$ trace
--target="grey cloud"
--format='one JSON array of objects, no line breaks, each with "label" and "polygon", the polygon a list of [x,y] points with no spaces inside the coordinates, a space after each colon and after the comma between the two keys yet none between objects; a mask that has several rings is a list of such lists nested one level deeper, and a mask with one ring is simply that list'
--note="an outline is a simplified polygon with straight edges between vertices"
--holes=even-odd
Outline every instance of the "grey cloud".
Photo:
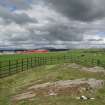
[{"label": "grey cloud", "polygon": [[5,22],[8,23],[14,22],[18,24],[22,24],[31,23],[35,22],[36,24],[37,20],[30,17],[26,14],[24,13],[20,14],[12,13],[8,10],[5,8],[1,6],[0,7],[0,18],[4,19]]},{"label": "grey cloud", "polygon": [[31,8],[30,3],[26,1],[29,1],[27,0],[2,0],[4,1],[0,1],[0,5],[4,6],[8,8],[14,6],[12,7],[16,7],[16,9],[26,9]]},{"label": "grey cloud", "polygon": [[[33,45],[33,47],[39,47],[37,46],[42,47],[40,46],[44,47],[47,47],[49,44],[49,46],[53,45],[57,47],[57,46],[59,47],[63,46],[62,47],[66,45],[66,43],[62,43],[63,40],[63,42],[68,41],[81,41],[83,37],[82,34],[78,28],[74,29],[76,28],[70,28],[69,24],[68,26],[67,24],[66,26],[62,24],[62,25],[55,23],[57,24],[53,23],[55,24],[50,25],[52,24],[42,27],[38,28],[38,26],[36,30],[36,27],[34,28],[27,29],[29,28],[26,29],[30,31],[26,33],[24,32],[22,33],[21,31],[20,33],[10,32],[6,34],[7,37],[5,38],[4,39],[9,42],[13,44],[12,45],[20,46],[23,45]],[[40,33],[40,35],[36,33],[38,32],[35,31],[39,31]],[[11,34],[10,38],[9,36],[8,38],[9,35],[7,34]]]},{"label": "grey cloud", "polygon": [[[74,41],[79,41],[83,40],[83,31],[79,30],[81,29],[77,27],[79,26],[75,27],[71,27],[71,25],[69,24],[64,24],[59,22],[58,20],[58,22],[54,21],[56,22],[53,21],[53,23],[47,25],[42,27],[36,27],[26,29],[29,30],[30,34],[30,38],[35,39],[39,38],[41,39],[45,39],[51,42],[54,41],[58,40],[65,41],[71,41],[76,40]],[[34,32],[36,31],[40,31],[40,35],[38,35]],[[70,23],[73,24],[73,22]]]},{"label": "grey cloud", "polygon": [[105,0],[46,0],[50,7],[51,7],[57,11],[62,13],[72,19],[82,21],[92,21],[105,17]]},{"label": "grey cloud", "polygon": [[[12,8],[16,9],[17,10],[23,10],[32,9],[32,5],[35,4],[35,5],[42,4],[43,4],[44,1],[42,0],[0,0],[0,5],[5,7],[9,9]],[[14,11],[14,10],[13,9],[13,11]]]},{"label": "grey cloud", "polygon": [[[105,14],[104,11],[104,7],[105,3],[104,0],[58,0],[46,0],[48,4],[48,5],[45,3],[48,7],[49,4],[49,11],[44,11],[48,14],[47,15],[39,17],[41,18],[41,21],[36,22],[36,19],[34,19],[28,16],[28,11],[26,16],[25,12],[24,12],[20,14],[12,13],[3,7],[0,6],[0,17],[5,20],[6,24],[8,22],[14,22],[18,24],[28,31],[29,32],[21,32],[16,35],[13,35],[17,33],[15,32],[9,32],[8,30],[7,34],[2,34],[6,37],[0,39],[2,39],[6,42],[5,46],[10,46],[30,48],[47,47],[51,47],[62,48],[60,47],[67,48],[85,48],[98,46],[99,42],[97,45],[93,43],[95,42],[93,41],[102,41],[101,38],[97,40],[91,38],[86,42],[85,43],[83,38],[85,33],[86,36],[84,37],[87,37],[87,35],[94,35],[98,32],[103,31],[105,31],[105,26],[104,24],[105,20],[100,22],[95,21],[95,20],[99,19],[104,18]],[[29,6],[25,5],[27,7],[20,7],[20,9],[26,9],[30,8]],[[55,14],[50,14],[50,8],[54,13],[55,11]],[[22,6],[22,4],[19,4],[17,3],[17,5]],[[13,0],[15,1],[13,2],[18,2],[18,0]],[[34,16],[38,19],[37,15]],[[31,24],[29,23],[33,23],[31,28]],[[73,43],[74,40],[77,43]],[[92,23],[92,22],[94,19],[94,23]],[[45,24],[44,21],[47,21]],[[66,43],[66,42],[70,42],[71,43]],[[37,26],[35,23],[37,22]]]},{"label": "grey cloud", "polygon": [[103,41],[103,39],[101,38],[99,39],[88,39],[88,41]]},{"label": "grey cloud", "polygon": [[[79,32],[78,28],[74,29],[72,29],[68,26],[60,25],[55,24],[55,25],[48,27],[47,31],[48,29],[50,34],[49,36],[53,36],[51,37],[46,37],[50,40],[54,40],[53,39],[57,40],[70,41],[74,40],[78,41],[82,40],[82,37],[81,32]],[[78,32],[78,36],[77,34]],[[53,37],[53,38],[52,39],[52,37]]]}]

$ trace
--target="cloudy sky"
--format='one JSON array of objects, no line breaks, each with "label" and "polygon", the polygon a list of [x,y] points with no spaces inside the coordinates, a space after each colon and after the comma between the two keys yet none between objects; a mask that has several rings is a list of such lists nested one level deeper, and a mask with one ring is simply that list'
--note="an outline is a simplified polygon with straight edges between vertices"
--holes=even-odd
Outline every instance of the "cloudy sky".
[{"label": "cloudy sky", "polygon": [[94,47],[101,48],[105,47],[105,0],[0,0],[0,48],[38,48],[45,47],[66,48],[87,48]]}]

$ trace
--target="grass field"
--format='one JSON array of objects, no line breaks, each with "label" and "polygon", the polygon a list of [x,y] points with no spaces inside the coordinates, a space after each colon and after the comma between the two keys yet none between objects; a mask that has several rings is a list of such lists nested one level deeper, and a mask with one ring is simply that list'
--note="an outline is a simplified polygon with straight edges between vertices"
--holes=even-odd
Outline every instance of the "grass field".
[{"label": "grass field", "polygon": [[57,52],[51,52],[44,54],[22,54],[6,55],[0,55],[0,77],[4,77],[9,75],[14,74],[18,72],[26,70],[40,65],[45,65],[58,64],[66,62],[73,62],[83,65],[92,67],[93,66],[100,66],[105,68],[105,53],[104,49],[99,50],[97,49],[93,49],[95,50],[89,49],[91,50],[76,50]]},{"label": "grass field", "polygon": [[89,94],[93,97],[95,97],[95,100],[90,100],[84,101],[80,100],[76,100],[75,96],[68,95],[54,96],[50,96],[46,97],[42,96],[33,97],[32,100],[29,100],[27,99],[19,101],[14,104],[11,101],[11,97],[15,94],[19,93],[29,86],[33,84],[36,84],[50,82],[61,80],[72,80],[82,78],[87,78],[85,79],[92,78],[93,78],[105,80],[105,75],[103,74],[99,75],[99,73],[82,72],[78,70],[71,68],[66,68],[66,66],[58,65],[51,65],[47,66],[44,66],[38,67],[35,69],[29,71],[25,71],[21,73],[19,73],[15,75],[2,79],[0,79],[0,105],[105,105],[105,87],[99,90],[95,93]]},{"label": "grass field", "polygon": [[37,54],[39,53],[33,54],[14,54],[10,55],[12,54],[8,55],[0,55],[0,61],[6,61],[11,60],[15,60],[25,58],[23,59],[27,58],[40,57],[46,56],[45,57],[53,56],[57,57],[55,56],[61,56],[65,54],[67,54],[67,52],[48,52],[50,53],[46,53],[42,54],[44,53],[41,53]]},{"label": "grass field", "polygon": [[[51,56],[56,57],[65,56],[63,55],[68,56],[69,56],[75,59],[75,58],[79,57],[77,58],[84,59],[98,59],[103,61],[104,59],[105,61],[105,51],[103,50],[93,50],[89,49],[91,50],[75,50],[60,52],[51,52],[43,54],[20,54],[6,55],[0,55],[0,61],[3,61],[1,62],[11,60],[22,59],[23,57],[23,59],[27,58],[40,57],[44,57],[42,56],[46,57],[50,57]],[[85,56],[80,56],[83,55]]]},{"label": "grass field", "polygon": [[[16,61],[17,60],[21,62],[22,59],[25,60],[33,58],[34,59],[38,57],[42,59],[43,59],[43,57],[46,59],[51,59],[52,57],[55,61],[56,64],[56,59],[60,59],[59,58],[61,59],[58,61],[64,62],[64,57],[67,57],[65,58],[70,60],[69,61],[78,63],[88,66],[92,66],[96,65],[100,66],[105,67],[105,51],[103,49],[99,50],[95,49],[96,50],[89,49],[91,50],[75,50],[60,52],[50,52],[46,54],[22,54],[6,55],[0,55],[0,63],[1,61],[3,66],[4,65],[9,63],[10,60],[12,62],[10,63],[15,63]],[[39,63],[43,64],[43,60],[41,60],[37,63]],[[48,63],[49,63],[49,61],[45,61]]]},{"label": "grass field", "polygon": [[[0,105],[105,105],[105,86],[101,89],[100,89],[93,93],[88,93],[85,94],[90,95],[96,99],[94,100],[86,100],[88,101],[78,100],[74,97],[76,96],[67,95],[51,96],[45,97],[47,96],[41,96],[33,97],[31,100],[27,99],[19,101],[14,104],[11,100],[14,95],[19,93],[26,89],[27,87],[33,84],[38,84],[42,83],[51,82],[62,80],[72,80],[84,78],[86,79],[93,78],[100,80],[105,80],[105,75],[104,73],[92,72],[82,71],[78,68],[67,67],[67,65],[64,65],[62,62],[61,64],[45,65],[31,69],[27,71],[24,71],[8,77],[1,79],[0,80]],[[82,50],[74,50],[76,51],[64,52],[55,53],[43,54],[23,55],[2,55],[0,59],[3,62],[7,61],[5,60],[10,60],[10,59],[14,61],[14,60],[24,58],[38,56],[54,56],[55,58],[59,56],[64,56],[64,55],[72,57],[72,59],[75,63],[76,62],[79,60],[79,64],[83,65],[84,66],[90,64],[92,65],[90,66],[96,66],[97,62],[95,62],[95,61],[100,60],[100,62],[101,62],[99,66],[103,66],[104,68],[105,62],[105,54],[103,50],[101,51],[94,51],[88,50],[90,51]],[[94,58],[94,62],[93,61]],[[89,65],[88,67],[90,67]]]},{"label": "grass field", "polygon": [[0,77],[4,77],[15,73],[29,69],[40,65],[51,64],[63,63],[64,62],[64,58],[65,54],[66,53],[68,52],[61,52],[57,53],[55,51],[55,53],[39,54],[22,54],[6,55],[1,55],[0,58]]}]

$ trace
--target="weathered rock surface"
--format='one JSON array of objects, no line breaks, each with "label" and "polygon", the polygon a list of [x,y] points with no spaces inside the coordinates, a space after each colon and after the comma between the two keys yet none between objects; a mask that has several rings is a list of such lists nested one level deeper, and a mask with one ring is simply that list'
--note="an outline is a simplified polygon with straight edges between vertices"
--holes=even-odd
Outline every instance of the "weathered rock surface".
[{"label": "weathered rock surface", "polygon": [[25,92],[22,93],[14,96],[13,99],[15,101],[21,100],[24,99],[29,99],[36,96],[49,96],[62,95],[69,94],[67,95],[77,94],[77,95],[86,91],[91,91],[91,89],[94,89],[95,90],[103,87],[104,83],[104,81],[103,80],[89,79],[88,80],[84,79],[78,79],[74,80],[67,80],[63,81],[63,80],[55,82],[51,82],[35,85],[31,86],[26,89]]}]

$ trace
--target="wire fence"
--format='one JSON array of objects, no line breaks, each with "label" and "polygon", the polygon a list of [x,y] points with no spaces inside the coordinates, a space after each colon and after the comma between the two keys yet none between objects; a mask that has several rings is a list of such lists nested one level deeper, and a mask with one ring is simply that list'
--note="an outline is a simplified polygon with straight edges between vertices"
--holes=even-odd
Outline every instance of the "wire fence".
[{"label": "wire fence", "polygon": [[45,56],[41,57],[43,56],[28,58],[15,60],[11,60],[3,62],[1,60],[0,65],[0,78],[6,77],[17,73],[23,71],[29,70],[29,69],[37,67],[43,65],[50,65],[64,63],[72,63],[70,62],[74,63],[73,62],[84,65],[89,66],[101,66],[105,68],[105,64],[99,60],[97,59],[83,59],[79,57],[68,56],[64,55],[65,56],[59,56],[57,57],[53,56],[43,57]]}]

